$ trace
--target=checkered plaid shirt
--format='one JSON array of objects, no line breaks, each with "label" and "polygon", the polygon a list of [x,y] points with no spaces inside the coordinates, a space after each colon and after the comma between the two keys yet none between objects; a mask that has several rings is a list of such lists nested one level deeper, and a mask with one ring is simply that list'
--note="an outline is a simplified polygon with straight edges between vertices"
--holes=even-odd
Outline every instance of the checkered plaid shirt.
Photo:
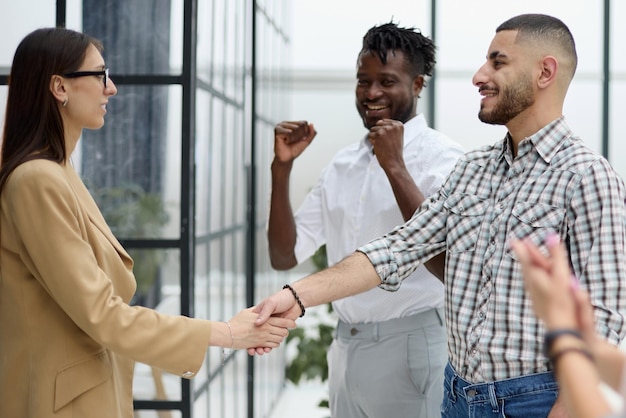
[{"label": "checkered plaid shirt", "polygon": [[546,371],[550,367],[542,352],[544,329],[533,313],[530,302],[525,293],[519,265],[508,245],[509,238],[529,238],[545,252],[544,238],[548,230],[556,231],[567,245],[573,270],[589,293],[595,309],[598,333],[617,344],[624,337],[626,329],[623,315],[626,311],[626,265],[625,260],[626,216],[624,183],[605,159],[586,148],[580,139],[573,135],[562,116],[520,143],[517,156],[513,159],[509,135],[495,145],[471,152],[461,159],[438,193],[424,203],[411,220],[386,235],[358,249],[367,255],[381,278],[381,287],[390,290],[398,289],[403,279],[420,264],[440,252],[447,251],[445,289],[449,355],[452,366],[464,378],[475,383],[486,382]]}]

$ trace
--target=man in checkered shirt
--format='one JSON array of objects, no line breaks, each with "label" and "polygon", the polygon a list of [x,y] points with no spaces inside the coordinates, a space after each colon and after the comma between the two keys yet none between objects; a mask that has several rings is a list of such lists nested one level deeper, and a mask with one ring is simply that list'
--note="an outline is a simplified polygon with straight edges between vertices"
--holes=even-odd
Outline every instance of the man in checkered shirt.
[{"label": "man in checkered shirt", "polygon": [[563,103],[577,64],[574,40],[567,26],[557,19],[546,15],[528,14],[511,18],[499,26],[487,52],[486,61],[472,79],[482,97],[479,117],[484,123],[506,125],[508,132],[504,139],[491,146],[468,153],[458,163],[438,193],[424,203],[409,221],[386,235],[367,244],[335,266],[291,284],[303,307],[297,304],[291,291],[283,289],[257,306],[260,323],[272,313],[295,318],[308,306],[318,305],[379,286],[389,290],[397,289],[403,278],[433,256],[446,251],[445,302],[449,363],[445,372],[442,417],[552,417],[567,416],[549,363],[542,352],[544,329],[534,314],[525,293],[519,265],[508,245],[510,238],[525,238],[545,249],[543,240],[547,232],[556,231],[567,246],[573,271],[589,294],[595,309],[597,332],[615,345],[625,337],[626,287],[625,255],[626,229],[625,188],[623,182],[604,158],[588,149],[569,128],[562,113]]}]

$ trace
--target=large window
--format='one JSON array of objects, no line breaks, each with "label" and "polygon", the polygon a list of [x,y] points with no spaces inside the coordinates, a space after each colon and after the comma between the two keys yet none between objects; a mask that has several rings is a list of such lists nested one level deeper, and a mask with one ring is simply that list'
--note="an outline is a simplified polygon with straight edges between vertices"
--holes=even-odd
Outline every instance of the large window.
[{"label": "large window", "polygon": [[[255,2],[250,0],[160,0],[156,2],[74,0],[60,1],[33,0],[5,5],[1,20],[5,35],[0,43],[0,112],[4,113],[7,77],[14,49],[25,34],[41,26],[64,26],[88,33],[104,42],[104,57],[119,91],[110,101],[104,129],[84,132],[73,160],[116,236],[134,257],[138,291],[133,302],[165,312],[223,321],[281,286],[268,264],[264,229],[269,182],[269,153],[273,139],[266,132],[285,111],[286,82],[280,79],[291,39],[284,25],[288,17],[288,1]],[[245,417],[266,416],[280,394],[284,380],[284,353],[282,348],[267,356],[251,358],[243,350],[231,353],[223,364],[219,348],[209,348],[201,372],[191,381],[169,375],[144,364],[136,365],[134,390],[136,417]]]},{"label": "large window", "polygon": [[[626,151],[626,142],[621,139],[620,116],[626,107],[626,55],[622,53],[626,29],[621,23],[626,17],[626,4],[621,1],[609,0],[593,2],[582,0],[528,0],[521,2],[504,2],[497,0],[466,1],[424,0],[415,1],[389,0],[381,11],[377,0],[299,0],[294,8],[293,27],[293,62],[294,100],[291,112],[292,117],[314,121],[318,134],[314,142],[298,160],[292,172],[292,204],[297,207],[316,182],[319,172],[336,150],[361,138],[366,132],[354,107],[355,62],[362,37],[371,26],[392,20],[403,26],[419,28],[425,34],[434,38],[437,48],[436,74],[418,100],[418,110],[433,118],[435,128],[445,133],[469,150],[498,141],[506,132],[505,127],[487,125],[477,120],[480,98],[476,87],[472,85],[472,76],[482,64],[497,26],[508,18],[524,13],[544,13],[559,17],[570,27],[576,41],[579,58],[579,65],[565,102],[564,113],[573,131],[597,152],[602,153],[604,140],[609,143],[608,158],[622,177],[626,178],[626,166],[620,159]],[[605,50],[605,7],[609,7],[608,38],[608,50]],[[605,78],[604,62],[608,56],[610,71]],[[608,91],[608,108],[603,102]],[[605,138],[604,131],[608,128],[609,135]],[[605,92],[605,79],[609,85]],[[431,95],[434,105],[431,109]]]}]

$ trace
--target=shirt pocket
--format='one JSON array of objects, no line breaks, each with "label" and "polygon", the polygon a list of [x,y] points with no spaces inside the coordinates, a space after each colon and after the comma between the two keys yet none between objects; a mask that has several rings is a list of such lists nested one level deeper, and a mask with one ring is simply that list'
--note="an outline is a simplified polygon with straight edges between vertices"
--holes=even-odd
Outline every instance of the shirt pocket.
[{"label": "shirt pocket", "polygon": [[[539,247],[543,254],[548,255],[548,251],[545,245],[545,238],[548,232],[560,233],[566,212],[565,208],[557,207],[542,203],[534,202],[517,202],[512,211],[511,225],[509,236],[510,238],[530,240],[534,244]],[[514,258],[516,258],[513,252],[507,248],[507,254]]]},{"label": "shirt pocket", "polygon": [[488,208],[488,201],[474,195],[456,194],[452,194],[445,200],[444,207],[448,210],[447,227],[447,251],[450,253],[459,253],[471,251],[475,249],[482,223]]}]

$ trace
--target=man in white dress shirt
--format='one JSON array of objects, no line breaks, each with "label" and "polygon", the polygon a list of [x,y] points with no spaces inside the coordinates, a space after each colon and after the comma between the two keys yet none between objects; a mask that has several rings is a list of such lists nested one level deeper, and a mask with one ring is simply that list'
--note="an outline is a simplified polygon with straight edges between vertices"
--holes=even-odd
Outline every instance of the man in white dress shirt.
[{"label": "man in white dress shirt", "polygon": [[[437,191],[463,151],[462,147],[441,133],[429,128],[423,115],[416,113],[418,97],[435,64],[435,44],[413,28],[400,28],[393,22],[370,28],[364,37],[357,61],[356,107],[368,132],[361,140],[340,150],[323,171],[317,184],[294,216],[289,199],[289,180],[293,162],[309,145],[316,134],[313,124],[304,121],[279,123],[275,128],[275,156],[272,166],[272,190],[268,232],[271,262],[274,268],[281,270],[289,269],[313,255],[325,243],[329,265],[333,265],[362,245],[408,220],[425,198]],[[341,418],[375,418],[439,417],[442,397],[444,368],[447,361],[446,335],[443,312],[444,296],[442,282],[427,270],[443,277],[443,256],[424,267],[419,267],[394,294],[378,288],[333,302],[333,307],[339,318],[335,338],[328,353],[331,416]]]}]

